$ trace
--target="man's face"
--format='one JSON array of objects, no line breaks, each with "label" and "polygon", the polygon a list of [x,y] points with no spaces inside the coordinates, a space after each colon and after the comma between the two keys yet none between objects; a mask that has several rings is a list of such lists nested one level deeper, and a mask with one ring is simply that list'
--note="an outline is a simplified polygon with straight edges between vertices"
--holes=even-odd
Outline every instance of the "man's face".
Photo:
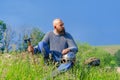
[{"label": "man's face", "polygon": [[58,21],[55,27],[55,29],[56,29],[58,33],[64,33],[65,31],[64,27],[64,23],[62,21]]}]

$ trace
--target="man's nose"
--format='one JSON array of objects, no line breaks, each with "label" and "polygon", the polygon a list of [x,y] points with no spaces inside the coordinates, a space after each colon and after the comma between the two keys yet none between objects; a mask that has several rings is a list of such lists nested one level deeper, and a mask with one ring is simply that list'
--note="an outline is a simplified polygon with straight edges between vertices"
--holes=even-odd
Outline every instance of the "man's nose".
[{"label": "man's nose", "polygon": [[64,28],[64,25],[60,26]]}]

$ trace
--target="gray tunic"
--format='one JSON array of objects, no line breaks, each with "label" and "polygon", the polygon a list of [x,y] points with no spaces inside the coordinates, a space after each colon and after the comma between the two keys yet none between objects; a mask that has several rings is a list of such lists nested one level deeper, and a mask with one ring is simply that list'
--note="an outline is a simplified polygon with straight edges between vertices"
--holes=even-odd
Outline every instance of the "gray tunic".
[{"label": "gray tunic", "polygon": [[57,35],[52,31],[47,33],[46,34],[43,39],[43,41],[47,43],[49,45],[50,51],[52,51],[56,52],[61,53],[63,49],[69,48],[70,50],[71,51],[76,53],[78,50],[78,48],[75,42],[70,34],[66,32],[65,34]]}]

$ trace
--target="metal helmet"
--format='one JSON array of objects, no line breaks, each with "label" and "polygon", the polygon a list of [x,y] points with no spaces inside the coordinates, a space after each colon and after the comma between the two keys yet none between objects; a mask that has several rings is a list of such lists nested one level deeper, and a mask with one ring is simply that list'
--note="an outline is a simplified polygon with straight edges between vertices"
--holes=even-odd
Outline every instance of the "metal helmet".
[{"label": "metal helmet", "polygon": [[62,61],[60,62],[64,63],[70,61],[75,61],[75,56],[76,58],[75,53],[71,52],[69,52],[69,53],[62,56]]}]

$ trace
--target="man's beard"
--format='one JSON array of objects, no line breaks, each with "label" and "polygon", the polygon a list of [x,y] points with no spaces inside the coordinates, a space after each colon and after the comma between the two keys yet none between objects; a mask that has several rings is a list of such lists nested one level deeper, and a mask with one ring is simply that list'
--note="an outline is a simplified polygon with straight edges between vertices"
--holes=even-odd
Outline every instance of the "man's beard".
[{"label": "man's beard", "polygon": [[61,34],[65,34],[65,27],[61,32]]},{"label": "man's beard", "polygon": [[56,29],[59,34],[65,34],[65,29],[64,27],[61,31],[58,29]]}]

